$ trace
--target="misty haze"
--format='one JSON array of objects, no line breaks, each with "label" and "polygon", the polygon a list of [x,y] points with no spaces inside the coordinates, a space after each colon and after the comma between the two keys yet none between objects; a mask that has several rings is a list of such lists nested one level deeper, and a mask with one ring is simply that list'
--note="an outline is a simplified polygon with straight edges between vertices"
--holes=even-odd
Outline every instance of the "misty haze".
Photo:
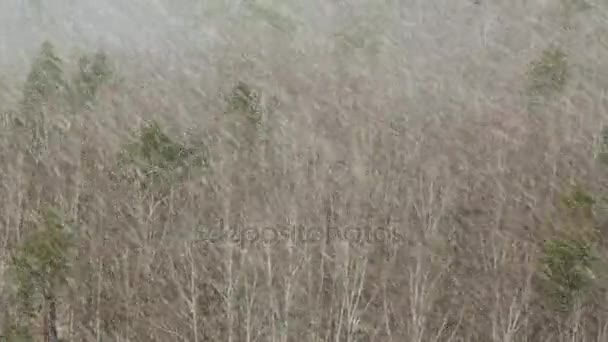
[{"label": "misty haze", "polygon": [[0,341],[189,341],[249,341],[586,342],[608,342],[608,202],[608,5],[598,0],[224,0],[0,0]]}]

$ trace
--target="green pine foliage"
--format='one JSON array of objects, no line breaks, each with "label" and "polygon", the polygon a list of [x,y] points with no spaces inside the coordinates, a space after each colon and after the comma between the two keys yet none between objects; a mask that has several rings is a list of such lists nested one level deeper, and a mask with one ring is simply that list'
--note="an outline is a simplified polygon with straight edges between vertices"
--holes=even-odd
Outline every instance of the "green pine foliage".
[{"label": "green pine foliage", "polygon": [[559,48],[555,47],[551,47],[543,51],[539,59],[532,62],[528,73],[529,79],[528,91],[531,96],[548,96],[562,91],[565,87],[568,76],[568,61],[565,52]]},{"label": "green pine foliage", "polygon": [[600,136],[599,151],[597,158],[599,162],[603,164],[608,165],[608,127],[604,127],[601,132]]},{"label": "green pine foliage", "polygon": [[110,80],[114,74],[110,61],[106,53],[101,50],[94,54],[81,56],[78,62],[78,72],[71,77],[71,82],[67,81],[64,75],[64,67],[62,59],[56,54],[54,46],[47,41],[42,44],[39,52],[32,65],[24,86],[22,104],[22,112],[26,121],[36,116],[40,116],[45,104],[51,101],[70,101],[78,109],[93,102],[101,86]]},{"label": "green pine foliage", "polygon": [[536,108],[547,100],[564,91],[569,75],[569,66],[567,56],[563,50],[558,47],[551,47],[544,50],[538,60],[533,61],[530,65],[527,75],[526,95],[528,96],[530,109]]},{"label": "green pine foliage", "polygon": [[45,141],[48,137],[48,128],[46,124],[47,109],[50,105],[62,107],[66,104],[67,96],[69,92],[69,86],[64,77],[62,60],[56,55],[53,45],[47,41],[42,44],[38,55],[33,62],[24,85],[20,116],[14,119],[17,126],[26,127],[31,135],[32,151],[39,151],[45,146]]},{"label": "green pine foliage", "polygon": [[157,122],[153,121],[142,127],[135,142],[127,145],[119,157],[121,165],[131,171],[127,177],[129,181],[139,183],[142,189],[149,189],[154,185],[172,184],[176,181],[185,177],[191,169],[204,168],[207,162],[207,156],[205,148],[201,146],[197,149],[188,147],[173,140],[165,133]]},{"label": "green pine foliage", "polygon": [[597,259],[592,252],[590,245],[583,240],[569,239],[553,239],[546,242],[543,247],[542,268],[542,278],[546,296],[552,305],[559,311],[566,311],[571,309],[576,300],[581,298],[591,286],[595,277],[593,269],[594,263]]},{"label": "green pine foliage", "polygon": [[561,197],[559,219],[563,229],[554,237],[545,241],[541,253],[540,265],[541,293],[546,301],[555,312],[567,313],[571,311],[576,303],[581,303],[589,299],[594,290],[602,285],[597,281],[600,277],[602,261],[599,254],[595,253],[594,247],[601,243],[601,238],[594,213],[594,207],[597,202],[595,198],[581,186],[577,185],[568,193]]},{"label": "green pine foliage", "polygon": [[73,82],[75,88],[74,93],[75,101],[77,106],[83,106],[93,102],[100,87],[111,78],[113,74],[113,70],[110,64],[108,57],[105,52],[99,51],[92,56],[84,55],[80,57],[78,64],[78,72]]},{"label": "green pine foliage", "polygon": [[11,314],[13,318],[8,325],[9,332],[15,340],[29,340],[31,331],[30,324],[40,313],[37,308],[41,306],[45,298],[55,297],[68,280],[70,269],[70,253],[73,240],[72,234],[67,228],[58,210],[50,209],[44,213],[43,221],[36,231],[31,232],[22,242],[13,256],[9,274],[14,291],[14,303]]},{"label": "green pine foliage", "polygon": [[263,110],[260,100],[260,95],[251,86],[244,82],[239,81],[230,94],[228,98],[229,111],[237,113],[245,117],[250,125],[257,128],[261,123]]},{"label": "green pine foliage", "polygon": [[562,198],[562,202],[566,209],[567,209],[571,212],[584,212],[591,216],[592,212],[592,208],[596,203],[595,199],[579,185],[574,188],[572,192]]},{"label": "green pine foliage", "polygon": [[41,106],[52,97],[64,94],[69,88],[63,74],[63,62],[56,54],[52,43],[45,41],[42,45],[38,55],[34,61],[26,80],[23,92],[22,106],[25,113],[29,113],[39,111]]},{"label": "green pine foliage", "polygon": [[265,142],[268,137],[270,128],[268,124],[269,116],[271,113],[271,108],[262,102],[262,93],[247,83],[240,81],[234,87],[227,98],[228,106],[227,114],[228,116],[228,130],[234,138],[231,142],[240,153],[251,154],[256,154],[255,149]]}]

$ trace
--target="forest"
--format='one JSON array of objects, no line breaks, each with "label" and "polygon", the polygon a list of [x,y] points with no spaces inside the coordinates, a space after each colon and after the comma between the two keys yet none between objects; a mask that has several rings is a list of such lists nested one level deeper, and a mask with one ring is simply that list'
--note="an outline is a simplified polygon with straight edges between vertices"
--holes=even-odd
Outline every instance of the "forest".
[{"label": "forest", "polygon": [[425,0],[274,1],[123,0],[49,1],[4,0],[0,6],[0,341],[147,341],[239,341],[584,342],[608,342],[608,189],[608,5],[596,0]]}]

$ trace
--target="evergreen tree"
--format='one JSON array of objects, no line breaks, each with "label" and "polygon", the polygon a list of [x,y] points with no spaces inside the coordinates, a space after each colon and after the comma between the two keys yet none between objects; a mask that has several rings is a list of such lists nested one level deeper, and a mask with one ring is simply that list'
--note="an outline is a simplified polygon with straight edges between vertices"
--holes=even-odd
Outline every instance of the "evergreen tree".
[{"label": "evergreen tree", "polygon": [[63,77],[62,60],[55,54],[53,45],[46,40],[42,45],[40,51],[33,64],[27,77],[24,88],[22,105],[24,113],[35,113],[40,111],[42,106],[52,97],[64,93],[69,88]]},{"label": "evergreen tree", "polygon": [[75,89],[74,100],[77,106],[83,106],[91,103],[95,98],[100,86],[110,78],[112,74],[112,71],[106,53],[101,50],[92,56],[83,55],[79,60],[79,69],[74,81]]},{"label": "evergreen tree", "polygon": [[119,157],[121,165],[132,173],[127,173],[127,181],[137,183],[141,190],[160,189],[171,185],[186,174],[190,168],[197,166],[205,167],[206,161],[206,151],[193,149],[175,141],[166,134],[157,122],[153,121],[141,127],[136,141],[126,146]]},{"label": "evergreen tree", "polygon": [[45,333],[50,341],[57,341],[56,316],[56,308],[59,291],[68,279],[69,263],[69,249],[71,245],[71,237],[64,224],[61,215],[50,209],[44,216],[44,224],[36,231],[31,233],[24,241],[12,259],[12,283],[15,289],[14,304],[14,311],[8,328],[10,336],[19,340],[31,340],[32,321],[39,315],[37,308],[42,308],[42,314],[45,327]]},{"label": "evergreen tree", "polygon": [[39,54],[35,59],[26,80],[23,91],[23,96],[21,106],[21,118],[17,119],[17,124],[24,126],[31,131],[32,147],[35,151],[40,151],[48,137],[47,127],[48,129],[47,117],[52,110],[65,109],[66,102],[69,89],[68,85],[64,79],[61,59],[55,54],[53,45],[46,40],[42,45]]}]

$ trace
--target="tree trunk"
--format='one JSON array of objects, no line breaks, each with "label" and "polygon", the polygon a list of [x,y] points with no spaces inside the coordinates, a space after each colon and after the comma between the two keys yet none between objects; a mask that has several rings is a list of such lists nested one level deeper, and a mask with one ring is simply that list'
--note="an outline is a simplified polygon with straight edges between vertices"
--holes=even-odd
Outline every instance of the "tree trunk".
[{"label": "tree trunk", "polygon": [[56,302],[54,296],[51,294],[47,294],[46,298],[47,310],[44,315],[44,342],[58,342],[57,329],[56,306]]}]

